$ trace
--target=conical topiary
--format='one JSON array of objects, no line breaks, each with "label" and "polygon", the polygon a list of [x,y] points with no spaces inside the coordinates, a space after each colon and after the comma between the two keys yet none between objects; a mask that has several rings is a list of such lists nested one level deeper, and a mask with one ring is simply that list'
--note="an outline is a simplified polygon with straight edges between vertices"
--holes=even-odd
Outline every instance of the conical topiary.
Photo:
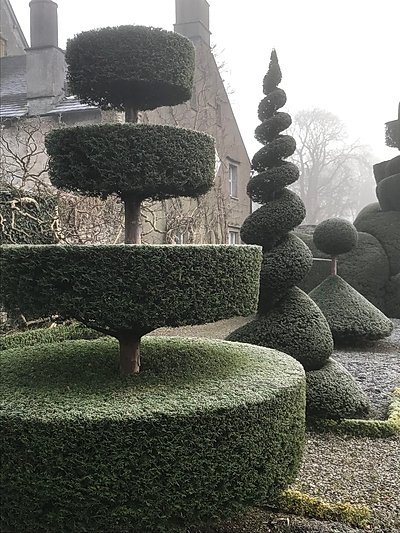
[{"label": "conical topiary", "polygon": [[[257,244],[263,247],[263,260],[260,279],[260,290],[257,316],[253,320],[230,334],[227,340],[243,342],[274,348],[287,353],[302,363],[307,375],[313,371],[307,382],[307,415],[328,418],[358,417],[365,414],[368,409],[368,399],[355,381],[346,371],[342,372],[330,358],[333,350],[333,338],[328,324],[321,311],[312,299],[295,285],[305,277],[312,265],[312,255],[308,247],[291,232],[305,218],[305,207],[300,198],[286,187],[298,179],[300,170],[293,164],[284,160],[295,151],[295,140],[291,137],[280,133],[291,125],[291,116],[278,110],[286,103],[286,96],[283,90],[277,87],[282,79],[276,52],[272,51],[268,73],[264,79],[263,89],[266,96],[259,105],[258,116],[262,122],[256,129],[256,138],[265,145],[254,156],[252,166],[259,173],[248,182],[248,194],[253,201],[264,204],[245,220],[241,230],[242,240],[248,244]],[[347,235],[348,242],[346,246],[351,248],[354,236]],[[329,379],[330,387],[323,388],[325,379]],[[343,392],[339,403],[336,390]],[[320,404],[324,406],[323,410],[319,409]]]},{"label": "conical topiary", "polygon": [[336,256],[350,251],[356,245],[358,236],[356,228],[348,221],[338,218],[333,218],[321,222],[316,228],[313,235],[314,244],[318,249],[332,257],[332,264],[331,275],[310,292],[310,296],[318,305],[327,319],[335,341],[347,341],[376,340],[390,335],[394,324],[377,308],[337,274],[336,265]]}]

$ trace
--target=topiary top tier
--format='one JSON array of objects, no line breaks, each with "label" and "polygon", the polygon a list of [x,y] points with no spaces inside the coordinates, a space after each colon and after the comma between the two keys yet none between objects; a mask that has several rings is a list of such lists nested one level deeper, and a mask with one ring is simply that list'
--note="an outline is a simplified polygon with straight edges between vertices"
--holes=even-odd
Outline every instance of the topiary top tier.
[{"label": "topiary top tier", "polygon": [[176,33],[150,27],[126,25],[117,27],[110,27],[84,32],[67,41],[66,60],[68,64],[68,78],[72,91],[83,101],[106,109],[110,107],[127,111],[127,106],[137,110],[151,110],[161,106],[170,106],[179,104],[190,99],[193,81],[194,63],[194,47],[188,39]]},{"label": "topiary top tier", "polygon": [[295,285],[304,278],[312,265],[312,255],[308,247],[296,236],[290,232],[303,221],[306,213],[304,204],[298,195],[286,187],[299,179],[299,171],[295,164],[284,160],[294,154],[296,143],[292,136],[281,133],[291,125],[291,115],[278,111],[286,102],[286,93],[278,87],[282,77],[275,49],[270,58],[269,69],[263,81],[263,91],[265,95],[258,108],[258,117],[262,121],[255,131],[255,138],[264,145],[253,157],[252,168],[259,173],[249,180],[247,191],[251,199],[263,205],[246,218],[241,229],[241,238],[245,243],[261,245],[263,249],[263,261],[261,270],[258,315],[255,320],[230,334],[228,340],[257,344],[282,350],[300,361],[306,369],[319,368],[328,360],[333,348],[333,340],[326,320],[314,302]]}]

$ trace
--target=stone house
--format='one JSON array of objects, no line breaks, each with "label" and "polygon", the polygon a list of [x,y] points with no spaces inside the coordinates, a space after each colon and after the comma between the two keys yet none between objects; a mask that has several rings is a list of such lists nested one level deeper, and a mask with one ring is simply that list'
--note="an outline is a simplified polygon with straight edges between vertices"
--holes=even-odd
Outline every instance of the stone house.
[{"label": "stone house", "polygon": [[[211,192],[197,200],[179,198],[160,203],[146,204],[142,212],[144,242],[157,243],[227,243],[236,244],[240,242],[239,229],[252,207],[245,190],[250,176],[250,162],[210,45],[209,6],[206,0],[175,0],[176,16],[175,31],[191,39],[196,49],[196,65],[192,101],[173,107],[166,107],[140,114],[139,121],[146,123],[163,123],[209,132],[216,140],[217,162],[215,186]],[[2,146],[0,178],[29,187],[47,182],[46,173],[47,161],[43,141],[46,132],[56,127],[120,121],[124,121],[123,113],[105,112],[82,103],[74,96],[68,94],[64,53],[58,46],[57,4],[51,0],[30,0],[31,43],[29,47],[14,13],[10,0],[0,0],[1,18],[0,49],[0,111]],[[109,199],[105,202],[97,199],[79,198],[70,194],[62,194],[61,218],[64,234],[69,242],[119,242],[122,236],[122,207],[115,199]]]}]

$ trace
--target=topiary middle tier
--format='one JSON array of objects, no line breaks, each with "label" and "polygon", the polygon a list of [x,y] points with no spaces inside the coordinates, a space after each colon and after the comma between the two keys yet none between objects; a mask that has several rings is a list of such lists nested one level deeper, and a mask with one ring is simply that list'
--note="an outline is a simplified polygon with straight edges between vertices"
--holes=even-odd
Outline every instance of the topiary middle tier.
[{"label": "topiary middle tier", "polygon": [[121,372],[128,365],[134,350],[139,348],[140,338],[147,333],[162,326],[175,326],[206,323],[239,315],[248,315],[256,310],[261,254],[259,247],[213,245],[187,246],[110,245],[106,246],[4,246],[0,248],[0,270],[2,274],[2,283],[0,287],[0,298],[8,308],[18,307],[22,312],[36,316],[50,316],[57,313],[64,318],[74,318],[88,326],[119,338],[121,352]]},{"label": "topiary middle tier", "polygon": [[1,412],[2,426],[2,469],[1,530],[10,532],[55,531],[104,531],[142,533],[174,531],[208,519],[228,516],[277,497],[295,478],[300,465],[304,439],[305,389],[304,371],[296,361],[282,353],[254,346],[202,339],[148,337],[143,340],[142,373],[122,381],[115,373],[118,363],[118,347],[114,339],[74,341],[12,349],[2,352],[3,408]]}]

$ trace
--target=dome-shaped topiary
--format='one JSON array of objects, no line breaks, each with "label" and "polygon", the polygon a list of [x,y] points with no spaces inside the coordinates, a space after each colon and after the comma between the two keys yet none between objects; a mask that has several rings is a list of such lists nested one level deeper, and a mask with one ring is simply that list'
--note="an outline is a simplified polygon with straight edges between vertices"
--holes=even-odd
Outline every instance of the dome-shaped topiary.
[{"label": "dome-shaped topiary", "polygon": [[357,244],[358,236],[356,228],[347,220],[340,218],[331,218],[324,221],[317,225],[313,234],[313,240],[316,247],[323,252],[332,256],[336,256],[350,251]]},{"label": "dome-shaped topiary", "polygon": [[125,110],[128,105],[137,110],[150,110],[162,106],[169,106],[179,104],[190,99],[192,90],[194,67],[194,47],[190,40],[176,33],[157,28],[125,25],[82,32],[67,42],[66,59],[68,66],[68,78],[72,91],[83,101],[106,109],[111,106],[116,109]]}]

